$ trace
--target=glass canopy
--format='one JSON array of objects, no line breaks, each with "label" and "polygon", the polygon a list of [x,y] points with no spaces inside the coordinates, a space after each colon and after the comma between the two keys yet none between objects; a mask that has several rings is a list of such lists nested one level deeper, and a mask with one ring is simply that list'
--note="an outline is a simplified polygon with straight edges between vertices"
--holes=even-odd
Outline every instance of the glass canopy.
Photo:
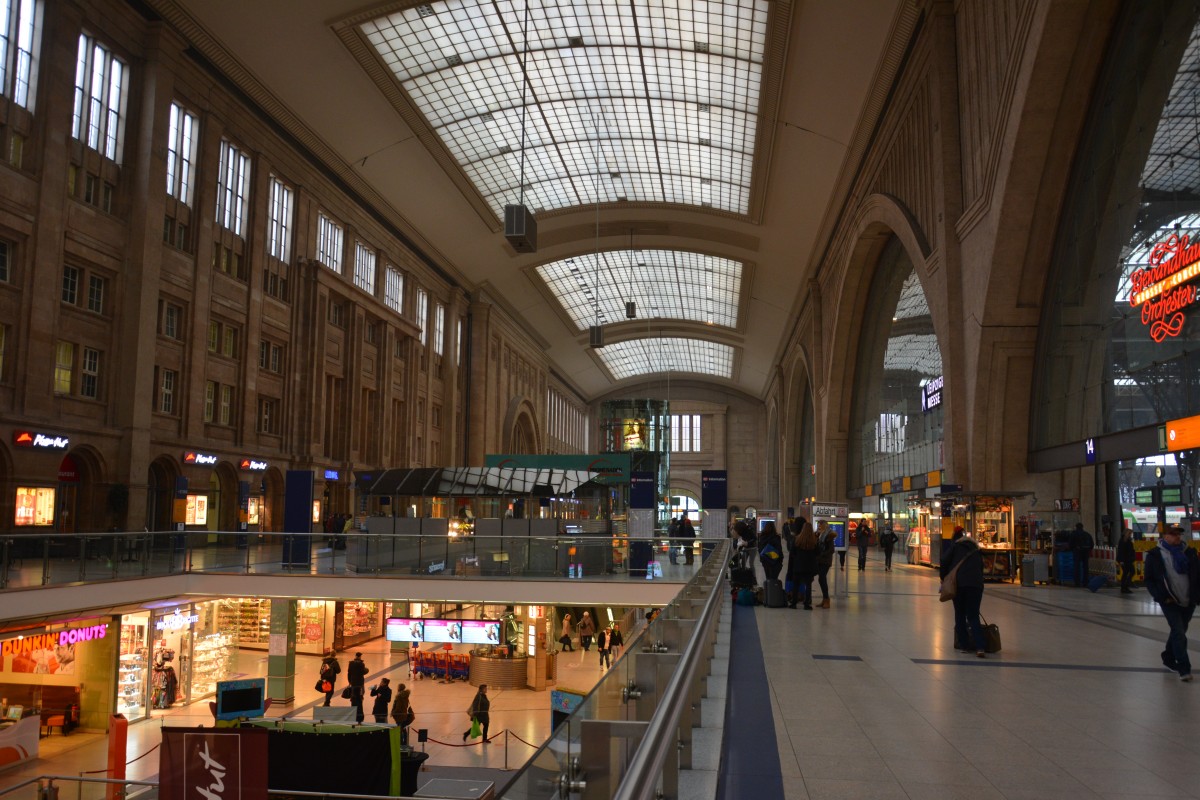
[{"label": "glass canopy", "polygon": [[736,328],[742,265],[735,261],[696,253],[666,250],[620,250],[579,256],[542,265],[536,270],[580,331],[594,324],[605,324],[625,319],[625,301],[635,301],[638,319],[669,318]]},{"label": "glass canopy", "polygon": [[768,12],[768,0],[592,0],[512,2],[505,0],[458,0],[415,5],[359,25],[363,34],[498,217],[506,204],[522,203],[536,212],[623,201],[673,203],[747,214]]},{"label": "glass canopy", "polygon": [[727,345],[710,341],[673,337],[654,337],[615,342],[595,351],[606,367],[616,380],[652,373],[674,372],[695,373],[731,379],[734,349]]}]

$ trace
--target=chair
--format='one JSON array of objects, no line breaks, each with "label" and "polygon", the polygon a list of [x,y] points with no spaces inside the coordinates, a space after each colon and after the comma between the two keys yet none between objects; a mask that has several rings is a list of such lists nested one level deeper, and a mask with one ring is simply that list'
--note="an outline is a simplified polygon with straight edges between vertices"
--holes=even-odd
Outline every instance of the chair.
[{"label": "chair", "polygon": [[66,735],[65,722],[65,715],[61,714],[56,714],[47,717],[41,726],[45,729],[45,737],[51,734],[54,727],[58,727],[61,735]]}]

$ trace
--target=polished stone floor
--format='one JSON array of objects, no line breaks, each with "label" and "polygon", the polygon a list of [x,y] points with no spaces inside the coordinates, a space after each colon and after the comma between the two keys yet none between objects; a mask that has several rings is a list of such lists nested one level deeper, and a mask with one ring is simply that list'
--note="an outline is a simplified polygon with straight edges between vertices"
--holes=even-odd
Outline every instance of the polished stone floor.
[{"label": "polished stone floor", "polygon": [[[970,798],[1200,798],[1200,682],[1185,684],[1159,665],[1167,625],[1143,589],[1131,595],[1054,586],[988,585],[983,602],[984,616],[1001,627],[1004,650],[985,659],[959,655],[951,647],[950,605],[938,603],[934,571],[900,563],[889,573],[874,558],[861,574],[850,561],[829,610],[752,609],[762,647],[773,719],[750,724],[773,724],[785,798]],[[534,751],[522,741],[540,742],[549,729],[549,692],[492,691],[494,745],[462,747],[461,734],[473,687],[426,680],[411,682],[419,727],[429,728],[431,765],[515,769]],[[0,789],[37,774],[75,775],[104,767],[103,736],[54,736],[43,740],[43,759],[0,775]],[[160,726],[208,722],[206,707],[164,711],[130,727],[130,760],[158,744]],[[405,656],[378,640],[362,647],[373,678],[386,674],[395,682],[409,682]],[[317,666],[315,657],[298,657],[297,704],[270,711],[308,716],[319,699],[312,688]],[[594,653],[563,655],[560,683],[577,687],[594,684],[601,672]],[[129,766],[129,776],[152,778],[157,774],[157,752]],[[239,670],[253,675],[266,654],[244,654]],[[1196,624],[1190,650],[1200,660],[1200,623]]]}]

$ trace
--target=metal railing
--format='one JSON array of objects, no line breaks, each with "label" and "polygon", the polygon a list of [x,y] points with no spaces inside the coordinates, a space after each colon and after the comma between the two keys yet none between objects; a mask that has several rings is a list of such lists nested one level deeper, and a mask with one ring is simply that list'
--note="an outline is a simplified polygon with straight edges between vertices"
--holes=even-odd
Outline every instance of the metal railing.
[{"label": "metal railing", "polygon": [[638,539],[597,534],[543,536],[525,535],[449,535],[444,525],[430,533],[388,533],[298,534],[209,531],[64,534],[0,534],[0,590],[125,580],[189,573],[346,575],[392,577],[514,578],[518,579],[567,578],[605,579],[644,578],[648,562],[658,563],[654,576],[676,581],[687,581],[697,570],[700,539],[692,543],[690,558],[663,538]]}]

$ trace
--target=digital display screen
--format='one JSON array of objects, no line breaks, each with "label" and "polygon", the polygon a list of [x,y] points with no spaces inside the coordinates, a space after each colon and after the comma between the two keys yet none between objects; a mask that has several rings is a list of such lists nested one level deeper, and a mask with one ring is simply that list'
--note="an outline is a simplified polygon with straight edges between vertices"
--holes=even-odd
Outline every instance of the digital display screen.
[{"label": "digital display screen", "polygon": [[462,642],[468,644],[500,644],[500,625],[499,621],[481,620],[463,620],[462,625]]},{"label": "digital display screen", "polygon": [[17,487],[16,492],[14,522],[14,526],[48,526],[54,524],[55,495],[55,488],[27,487]]},{"label": "digital display screen", "polygon": [[834,540],[835,548],[847,548],[846,529],[844,521],[829,521],[828,525],[834,532]]},{"label": "digital display screen", "polygon": [[222,720],[236,719],[242,717],[261,717],[265,712],[265,678],[217,682],[217,719]]},{"label": "digital display screen", "polygon": [[462,643],[462,621],[452,620],[431,620],[425,620],[424,632],[425,631],[424,641],[440,643]]},{"label": "digital display screen", "polygon": [[385,636],[387,641],[404,642],[424,642],[424,631],[425,621],[421,619],[399,618],[388,618],[386,622]]}]

